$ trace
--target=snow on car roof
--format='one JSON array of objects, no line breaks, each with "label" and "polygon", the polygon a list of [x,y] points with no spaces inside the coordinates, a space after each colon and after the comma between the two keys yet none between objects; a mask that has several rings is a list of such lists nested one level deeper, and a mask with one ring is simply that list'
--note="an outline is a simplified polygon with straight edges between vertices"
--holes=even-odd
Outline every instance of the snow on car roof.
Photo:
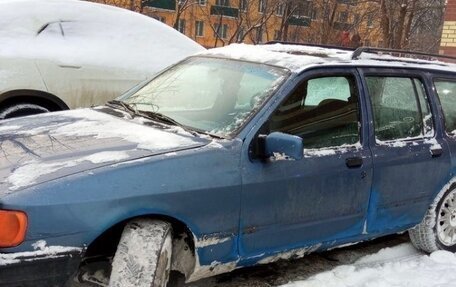
[{"label": "snow on car roof", "polygon": [[67,65],[76,64],[93,64],[110,67],[114,67],[142,69],[146,71],[156,70],[158,65],[161,69],[190,55],[205,49],[189,38],[157,20],[134,12],[119,8],[85,1],[71,0],[0,0],[0,41],[4,44],[0,46],[0,56],[7,57],[49,59],[62,62]]},{"label": "snow on car roof", "polygon": [[359,59],[353,60],[352,57],[353,51],[333,48],[326,48],[306,45],[278,44],[255,45],[241,44],[233,44],[225,47],[210,49],[199,54],[204,55],[256,62],[284,67],[289,69],[294,72],[300,72],[307,68],[315,66],[342,65],[365,66],[394,67],[406,67],[447,71],[456,71],[456,65],[444,62],[395,57],[388,55],[381,55],[370,53],[363,53]]}]

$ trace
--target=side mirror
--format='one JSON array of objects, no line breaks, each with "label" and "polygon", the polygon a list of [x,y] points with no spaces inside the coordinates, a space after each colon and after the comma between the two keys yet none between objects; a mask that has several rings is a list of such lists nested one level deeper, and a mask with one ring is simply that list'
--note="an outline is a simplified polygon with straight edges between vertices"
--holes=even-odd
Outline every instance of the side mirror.
[{"label": "side mirror", "polygon": [[302,138],[292,135],[279,132],[274,132],[268,135],[260,135],[259,138],[263,141],[264,145],[264,157],[279,156],[283,156],[288,157],[295,160],[301,160],[303,157],[303,150],[304,148]]}]

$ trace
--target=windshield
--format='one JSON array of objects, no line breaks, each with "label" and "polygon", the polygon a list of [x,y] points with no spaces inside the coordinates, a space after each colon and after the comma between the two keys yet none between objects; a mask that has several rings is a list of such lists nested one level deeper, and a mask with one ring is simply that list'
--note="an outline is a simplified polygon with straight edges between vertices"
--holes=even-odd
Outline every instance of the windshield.
[{"label": "windshield", "polygon": [[121,100],[139,111],[159,113],[168,117],[182,125],[193,129],[224,137],[230,136],[245,123],[252,114],[256,112],[268,96],[277,89],[279,85],[285,78],[287,70],[261,64],[223,59],[199,57],[194,57],[186,60],[162,73],[140,89],[132,93],[121,96]]}]

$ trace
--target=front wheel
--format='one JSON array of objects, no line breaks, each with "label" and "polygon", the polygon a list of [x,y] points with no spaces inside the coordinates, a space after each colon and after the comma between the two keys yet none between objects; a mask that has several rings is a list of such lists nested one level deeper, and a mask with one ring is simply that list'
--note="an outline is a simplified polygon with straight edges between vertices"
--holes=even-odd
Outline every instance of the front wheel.
[{"label": "front wheel", "polygon": [[18,117],[31,115],[49,112],[51,111],[47,108],[37,104],[23,102],[25,103],[18,103],[7,105],[6,107],[0,108],[0,120],[2,119],[6,119]]},{"label": "front wheel", "polygon": [[165,287],[167,284],[171,267],[172,243],[172,232],[171,225],[165,222],[147,219],[139,219],[129,222],[125,227],[112,263],[112,270],[109,285],[111,287]]},{"label": "front wheel", "polygon": [[421,223],[412,229],[408,230],[412,243],[418,248],[429,253],[439,250],[444,250],[452,252],[456,252],[456,185],[452,185],[450,189],[446,191],[440,199],[438,199],[428,211],[425,217]]}]

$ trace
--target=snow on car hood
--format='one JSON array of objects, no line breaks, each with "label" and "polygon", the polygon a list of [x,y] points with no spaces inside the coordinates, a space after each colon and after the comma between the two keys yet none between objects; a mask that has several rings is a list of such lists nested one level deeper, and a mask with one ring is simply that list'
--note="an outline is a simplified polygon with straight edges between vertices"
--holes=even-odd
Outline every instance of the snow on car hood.
[{"label": "snow on car hood", "polygon": [[193,136],[178,128],[162,129],[145,124],[139,120],[130,120],[113,116],[94,109],[83,109],[54,113],[49,113],[36,116],[14,119],[0,122],[0,195],[8,193],[57,178],[111,164],[186,149],[200,147],[207,144],[209,140]]}]

